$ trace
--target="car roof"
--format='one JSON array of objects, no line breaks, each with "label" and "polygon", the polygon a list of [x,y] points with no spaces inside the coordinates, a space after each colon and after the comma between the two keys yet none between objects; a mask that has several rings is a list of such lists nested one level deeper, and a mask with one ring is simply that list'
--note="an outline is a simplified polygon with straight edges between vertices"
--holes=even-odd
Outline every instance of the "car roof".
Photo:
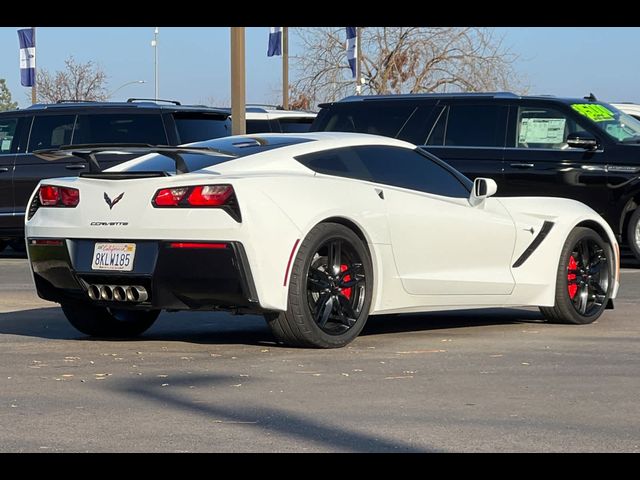
[{"label": "car roof", "polygon": [[76,101],[60,101],[56,103],[38,103],[30,106],[24,109],[2,112],[3,114],[21,112],[31,112],[54,111],[58,112],[71,111],[83,111],[88,110],[101,111],[104,109],[114,109],[134,111],[152,110],[166,112],[196,112],[213,113],[229,117],[230,112],[225,109],[221,109],[202,105],[183,105],[178,102],[170,101],[170,104],[161,104],[153,100],[141,99],[130,99],[125,102]]},{"label": "car roof", "polygon": [[581,98],[559,97],[552,95],[520,95],[510,92],[462,92],[460,93],[429,93],[407,94],[379,95],[365,95],[349,96],[335,102],[320,104],[321,109],[331,105],[355,102],[382,101],[387,100],[427,100],[432,99],[436,100],[447,99],[491,99],[514,100],[538,100],[559,102],[569,104],[576,103],[599,102],[593,95]]},{"label": "car roof", "polygon": [[[251,117],[255,119],[261,118],[261,114],[263,114],[265,118],[285,118],[289,117],[294,118],[314,118],[317,116],[317,112],[313,112],[304,110],[285,110],[279,106],[271,105],[266,105],[246,104],[245,111],[247,115],[251,114]],[[227,107],[218,108],[231,114],[231,108]]]}]

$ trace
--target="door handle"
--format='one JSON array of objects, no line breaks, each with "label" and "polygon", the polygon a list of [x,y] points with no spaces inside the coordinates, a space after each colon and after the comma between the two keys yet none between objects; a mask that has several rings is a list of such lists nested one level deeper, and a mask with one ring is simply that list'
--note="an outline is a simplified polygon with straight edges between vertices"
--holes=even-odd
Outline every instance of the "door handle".
[{"label": "door handle", "polygon": [[5,173],[9,171],[9,168],[7,167],[0,167],[0,173]]},{"label": "door handle", "polygon": [[384,194],[383,190],[378,188],[374,188],[374,189],[376,193],[379,197],[379,198],[384,200]]},{"label": "door handle", "polygon": [[70,164],[72,165],[67,165],[65,168],[69,170],[81,170],[86,168],[86,164]]},{"label": "door handle", "polygon": [[532,163],[511,163],[510,166],[514,168],[532,168],[536,165]]}]

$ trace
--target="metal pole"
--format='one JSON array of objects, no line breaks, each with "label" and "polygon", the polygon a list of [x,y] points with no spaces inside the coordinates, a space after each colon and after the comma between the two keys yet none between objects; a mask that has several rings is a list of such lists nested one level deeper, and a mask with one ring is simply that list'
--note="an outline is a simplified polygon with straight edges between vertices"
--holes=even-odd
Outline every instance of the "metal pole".
[{"label": "metal pole", "polygon": [[289,96],[288,63],[288,27],[283,27],[282,52],[282,70],[283,92],[283,101],[282,105],[285,110],[289,110]]},{"label": "metal pole", "polygon": [[356,94],[360,96],[361,90],[361,66],[360,62],[361,56],[361,27],[356,27]]},{"label": "metal pole", "polygon": [[160,28],[156,27],[154,33],[154,67],[155,71],[154,75],[155,79],[155,100],[159,99],[159,81],[158,58],[158,39],[159,29]]},{"label": "metal pole", "polygon": [[[37,87],[36,89],[37,81],[37,72],[35,58],[34,59],[34,81],[31,92],[32,100],[32,104],[36,104],[37,102]],[[35,48],[37,48],[36,43],[36,27],[33,27],[33,43]]]},{"label": "metal pole", "polygon": [[233,135],[241,135],[246,133],[246,125],[245,106],[246,102],[245,95],[245,31],[244,27],[231,27],[231,88],[232,132]]}]

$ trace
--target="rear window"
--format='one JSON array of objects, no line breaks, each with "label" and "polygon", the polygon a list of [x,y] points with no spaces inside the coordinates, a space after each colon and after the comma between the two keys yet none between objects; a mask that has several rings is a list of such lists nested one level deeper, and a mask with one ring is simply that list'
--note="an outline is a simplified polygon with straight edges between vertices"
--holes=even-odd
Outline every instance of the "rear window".
[{"label": "rear window", "polygon": [[[176,168],[175,162],[168,157],[158,154],[154,154],[142,162],[132,167],[126,169],[126,171],[135,172],[158,171],[171,172],[175,172]],[[233,156],[217,155],[183,154],[182,156],[190,172],[195,171],[238,158]]]},{"label": "rear window", "polygon": [[181,144],[189,143],[222,137],[231,135],[231,125],[228,119],[218,115],[201,115],[203,114],[194,115],[176,114],[174,117]]},{"label": "rear window", "polygon": [[167,145],[167,139],[163,123],[160,114],[81,114],[78,118],[73,140],[74,144],[142,143],[156,145]]},{"label": "rear window", "polygon": [[[188,168],[192,172],[242,157],[295,144],[311,141],[310,139],[290,136],[285,138],[279,137],[261,137],[259,142],[250,137],[239,139],[235,137],[228,137],[195,143],[192,147],[208,147],[219,151],[222,153],[194,154],[181,154]],[[151,154],[141,162],[124,169],[124,171],[140,172],[145,171],[156,171],[175,172],[176,166],[173,160],[163,155],[157,154]],[[132,162],[137,162],[136,158]]]},{"label": "rear window", "polygon": [[417,107],[409,102],[403,104],[373,101],[364,101],[360,102],[347,102],[321,110],[310,131],[331,131],[365,133],[386,136],[395,138],[411,117]]}]

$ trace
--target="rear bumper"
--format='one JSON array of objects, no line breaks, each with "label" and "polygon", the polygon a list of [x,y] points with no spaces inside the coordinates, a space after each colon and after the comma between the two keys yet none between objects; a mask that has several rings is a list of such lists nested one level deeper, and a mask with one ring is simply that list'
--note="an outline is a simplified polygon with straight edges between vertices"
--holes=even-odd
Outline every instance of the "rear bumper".
[{"label": "rear bumper", "polygon": [[[43,239],[28,238],[27,244],[37,292],[41,298],[60,303],[73,300],[90,301],[99,305],[121,308],[143,309],[197,310],[235,309],[251,312],[260,312],[257,293],[244,248],[240,242],[224,242],[223,248],[171,248],[171,242],[142,240],[126,240],[137,245],[134,268],[131,272],[92,271],[91,264],[95,242],[106,240],[67,239],[57,243],[40,244]],[[95,284],[118,286],[132,285],[141,286],[148,291],[148,299],[142,302],[91,300],[88,294],[88,287]]]}]

